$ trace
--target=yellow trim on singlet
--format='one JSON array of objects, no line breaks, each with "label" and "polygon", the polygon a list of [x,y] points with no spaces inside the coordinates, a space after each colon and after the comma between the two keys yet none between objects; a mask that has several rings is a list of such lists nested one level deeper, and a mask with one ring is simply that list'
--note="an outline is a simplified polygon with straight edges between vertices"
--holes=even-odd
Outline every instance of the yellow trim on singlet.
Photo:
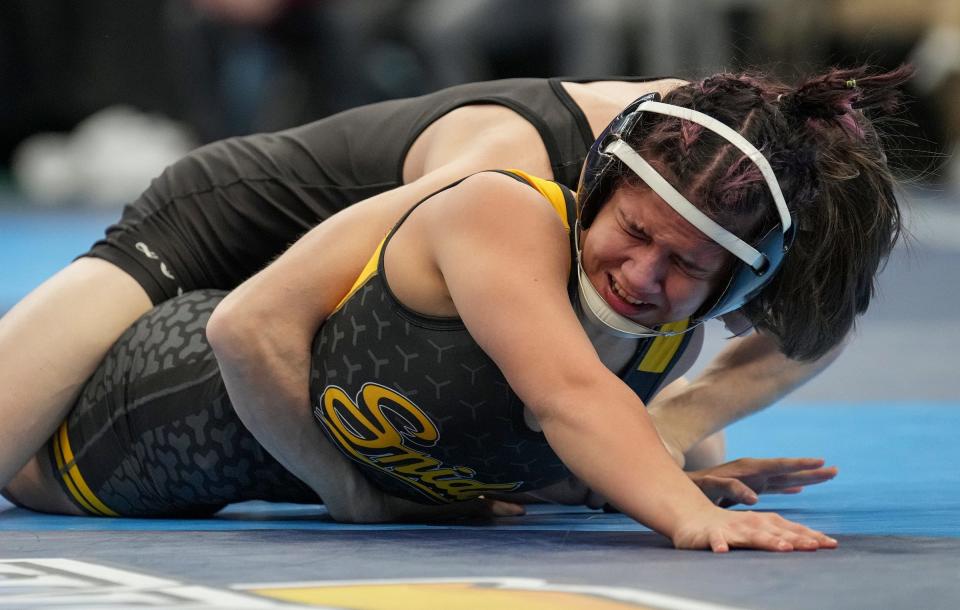
[{"label": "yellow trim on singlet", "polygon": [[386,239],[386,235],[378,245],[375,251],[366,264],[361,273],[349,291],[341,300],[337,305],[331,314],[336,313],[355,293],[361,287],[365,284],[367,280],[377,272],[381,250],[384,246]]},{"label": "yellow trim on singlet", "polygon": [[520,177],[547,199],[554,209],[563,223],[566,230],[570,230],[569,222],[567,216],[566,201],[562,189],[557,183],[536,177],[526,172],[516,169],[508,169],[507,171]]},{"label": "yellow trim on singlet", "polygon": [[[57,467],[71,494],[80,505],[91,514],[115,517],[120,515],[100,501],[89,487],[74,462],[74,456],[71,449],[67,432],[67,423],[65,420],[54,437],[54,452],[56,457]],[[64,466],[70,464],[69,469]]]},{"label": "yellow trim on singlet", "polygon": [[[661,373],[666,369],[684,339],[683,334],[668,336],[658,336],[653,342],[644,357],[638,365],[637,370],[642,372]],[[659,330],[668,331],[685,331],[689,324],[689,319],[662,325]]]},{"label": "yellow trim on singlet", "polygon": [[[511,169],[505,170],[521,178],[542,195],[551,205],[560,218],[566,230],[570,230],[569,222],[567,217],[566,202],[561,187],[556,183],[533,176],[521,170]],[[388,236],[381,241],[349,291],[339,302],[331,314],[332,315],[341,309],[344,305],[377,271],[381,252]]]}]

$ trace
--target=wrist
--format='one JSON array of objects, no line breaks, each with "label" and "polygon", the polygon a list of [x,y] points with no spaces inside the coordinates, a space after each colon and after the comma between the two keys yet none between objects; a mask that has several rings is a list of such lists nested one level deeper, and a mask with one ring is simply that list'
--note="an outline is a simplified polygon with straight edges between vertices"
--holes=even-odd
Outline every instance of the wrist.
[{"label": "wrist", "polygon": [[694,527],[716,511],[721,510],[708,499],[697,486],[698,496],[696,500],[679,505],[675,505],[665,514],[670,515],[661,528],[656,528],[658,532],[672,540],[676,539],[679,534],[688,528]]}]

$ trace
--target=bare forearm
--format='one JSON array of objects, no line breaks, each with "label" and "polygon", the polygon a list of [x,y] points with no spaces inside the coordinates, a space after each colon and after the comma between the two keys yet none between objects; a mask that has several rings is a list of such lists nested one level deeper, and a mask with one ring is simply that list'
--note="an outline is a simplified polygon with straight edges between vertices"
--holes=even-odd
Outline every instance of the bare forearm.
[{"label": "bare forearm", "polygon": [[714,509],[699,490],[677,466],[664,448],[652,423],[641,408],[632,408],[630,403],[638,400],[625,388],[616,388],[615,395],[608,396],[588,391],[579,396],[571,396],[567,408],[559,407],[551,410],[551,415],[541,418],[540,422],[551,446],[568,467],[593,491],[605,498],[626,514],[668,537],[672,537],[677,527],[697,513]]},{"label": "bare forearm", "polygon": [[217,357],[223,379],[237,415],[264,448],[288,470],[307,484],[322,498],[332,516],[340,521],[344,516],[344,510],[356,503],[350,484],[358,474],[352,472],[353,467],[336,451],[313,420],[309,398],[310,343],[306,336],[286,335],[286,340],[270,339],[236,322],[214,317],[208,329],[208,335]]},{"label": "bare forearm", "polygon": [[256,335],[247,336],[242,347],[238,349],[239,339],[231,336],[213,326],[209,334],[231,402],[240,419],[266,449],[288,469],[316,489],[316,485],[310,479],[310,469],[304,468],[302,459],[290,459],[306,446],[305,431],[311,428],[308,389],[308,371],[309,355],[306,349],[295,352],[288,350],[280,351],[267,342],[256,339]]},{"label": "bare forearm", "polygon": [[799,362],[788,358],[779,352],[773,340],[761,334],[755,334],[735,340],[716,357],[700,376],[694,379],[681,391],[665,393],[665,397],[652,400],[648,411],[656,422],[658,430],[673,444],[675,449],[684,453],[702,440],[732,423],[767,407],[812,378],[834,361],[844,347],[840,345],[822,358],[814,362]]}]

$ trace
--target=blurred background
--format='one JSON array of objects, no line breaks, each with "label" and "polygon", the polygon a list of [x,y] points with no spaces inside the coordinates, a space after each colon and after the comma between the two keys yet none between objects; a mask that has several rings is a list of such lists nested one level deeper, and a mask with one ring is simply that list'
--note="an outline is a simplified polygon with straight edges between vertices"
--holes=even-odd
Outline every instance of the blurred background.
[{"label": "blurred background", "polygon": [[[89,245],[163,167],[197,145],[227,136],[282,129],[364,103],[424,93],[461,82],[518,76],[667,74],[692,78],[723,70],[759,69],[790,78],[832,65],[867,63],[889,68],[907,60],[918,68],[907,112],[887,128],[894,135],[891,158],[904,180],[914,245],[897,253],[881,284],[882,299],[861,326],[871,328],[824,378],[801,393],[800,398],[845,400],[839,390],[851,387],[875,400],[920,393],[932,400],[955,400],[960,394],[950,356],[960,337],[954,317],[960,261],[960,165],[955,154],[960,134],[960,0],[438,0],[6,0],[0,4],[0,276],[0,313]],[[888,373],[914,345],[924,365],[899,378]],[[716,338],[707,347],[718,350],[723,338]]]}]

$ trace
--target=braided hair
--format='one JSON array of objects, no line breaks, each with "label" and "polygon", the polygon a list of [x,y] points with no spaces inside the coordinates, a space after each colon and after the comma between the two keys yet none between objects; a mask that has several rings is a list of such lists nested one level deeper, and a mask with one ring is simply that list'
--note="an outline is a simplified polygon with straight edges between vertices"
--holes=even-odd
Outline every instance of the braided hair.
[{"label": "braided hair", "polygon": [[[857,316],[865,312],[875,292],[876,277],[901,233],[901,213],[876,120],[895,113],[901,101],[900,87],[912,74],[912,67],[903,66],[890,72],[876,72],[867,67],[833,69],[792,86],[760,74],[719,74],[672,90],[662,101],[704,112],[738,131],[764,154],[777,177],[797,227],[795,239],[776,278],[742,310],[755,327],[776,337],[784,354],[799,360],[817,359],[839,343],[852,329]],[[693,123],[662,115],[647,115],[631,135],[628,142],[691,201],[719,223],[749,242],[770,230],[779,220],[765,180],[754,163],[725,139]],[[640,179],[623,167],[617,179],[634,187],[645,188]]]}]

